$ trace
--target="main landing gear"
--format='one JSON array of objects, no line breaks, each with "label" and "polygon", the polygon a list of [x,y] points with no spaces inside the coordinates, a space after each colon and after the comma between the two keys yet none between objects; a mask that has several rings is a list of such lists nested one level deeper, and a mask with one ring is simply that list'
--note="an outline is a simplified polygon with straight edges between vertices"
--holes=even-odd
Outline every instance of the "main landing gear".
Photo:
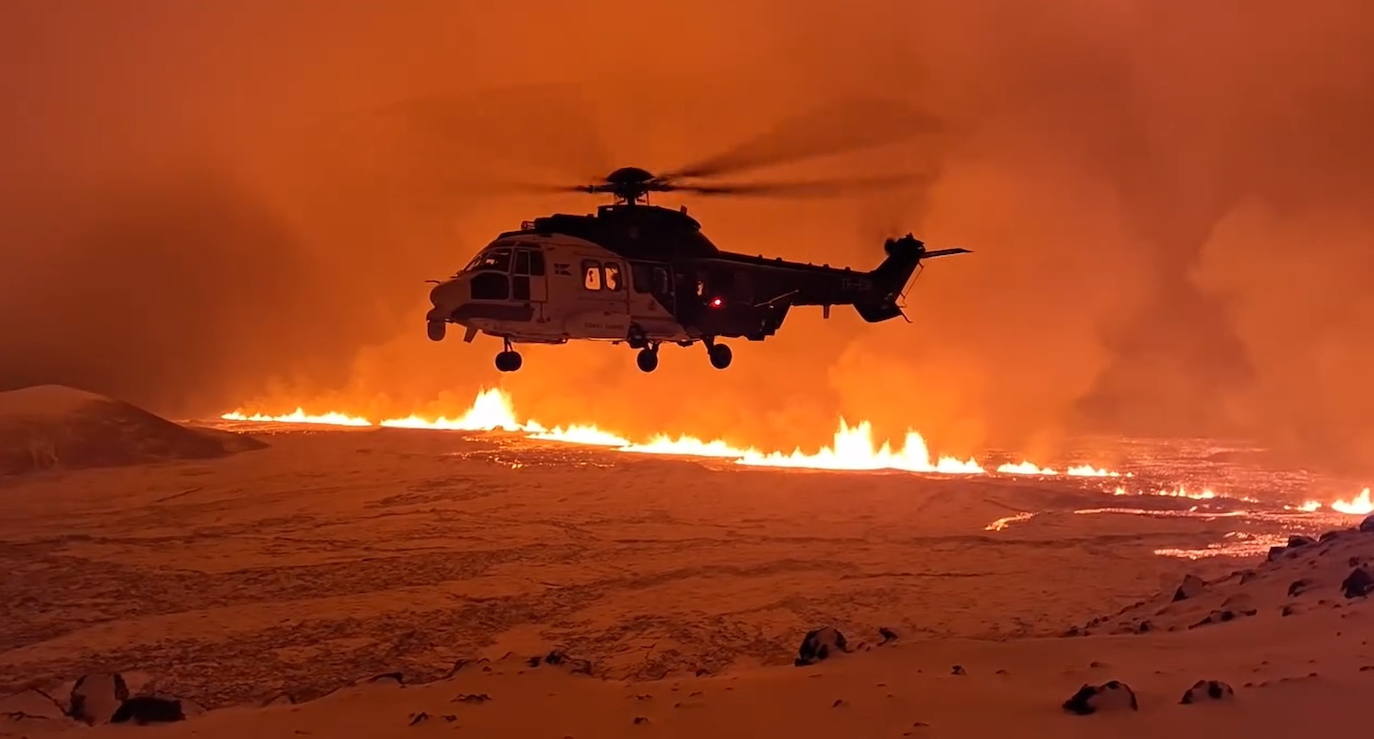
[{"label": "main landing gear", "polygon": [[[704,340],[708,354],[708,358],[712,366],[722,370],[728,368],[732,361],[732,352],[728,345],[715,343],[713,336]],[[636,358],[636,364],[641,371],[648,373],[655,371],[659,364],[659,342],[653,342],[645,341],[637,353]],[[691,342],[681,342],[685,346]]]},{"label": "main landing gear", "polygon": [[513,372],[519,370],[522,365],[522,358],[520,354],[512,349],[512,345],[509,338],[503,338],[504,345],[504,350],[496,355],[495,361],[495,365],[498,370],[502,372]]}]

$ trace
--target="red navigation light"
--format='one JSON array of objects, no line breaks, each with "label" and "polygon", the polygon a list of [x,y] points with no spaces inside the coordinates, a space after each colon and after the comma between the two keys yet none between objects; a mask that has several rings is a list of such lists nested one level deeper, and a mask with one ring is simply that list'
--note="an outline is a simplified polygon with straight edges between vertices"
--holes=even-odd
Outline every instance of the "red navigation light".
[{"label": "red navigation light", "polygon": [[722,308],[724,304],[723,298],[719,297],[713,297],[709,302],[709,306],[713,308]]}]

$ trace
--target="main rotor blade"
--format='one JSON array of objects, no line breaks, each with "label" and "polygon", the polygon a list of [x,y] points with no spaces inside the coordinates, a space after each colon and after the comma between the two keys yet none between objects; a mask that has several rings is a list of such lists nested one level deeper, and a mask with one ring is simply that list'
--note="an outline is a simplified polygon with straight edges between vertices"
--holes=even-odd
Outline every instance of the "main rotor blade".
[{"label": "main rotor blade", "polygon": [[757,136],[715,156],[704,159],[662,176],[662,179],[708,177],[884,145],[940,129],[939,121],[929,114],[915,110],[899,102],[883,100],[854,100],[822,107],[785,121],[767,133]]},{"label": "main rotor blade", "polygon": [[759,182],[713,185],[670,185],[667,189],[709,196],[720,195],[774,197],[817,197],[840,196],[851,193],[892,187],[925,179],[923,175],[913,173],[907,174],[852,178],[783,182]]}]

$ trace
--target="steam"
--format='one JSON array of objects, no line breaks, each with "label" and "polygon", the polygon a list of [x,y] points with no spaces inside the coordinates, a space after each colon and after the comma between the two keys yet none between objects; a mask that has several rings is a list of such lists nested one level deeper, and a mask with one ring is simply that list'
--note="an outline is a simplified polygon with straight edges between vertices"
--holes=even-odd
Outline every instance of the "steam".
[{"label": "steam", "polygon": [[[590,211],[586,196],[516,194],[504,183],[584,181],[623,164],[665,171],[684,162],[746,164],[772,176],[817,179],[918,172],[929,177],[883,193],[827,200],[684,199],[721,248],[866,268],[880,260],[882,237],[912,230],[933,245],[968,245],[976,255],[931,265],[909,298],[913,323],[864,324],[841,310],[828,322],[798,310],[766,345],[738,343],[730,372],[714,372],[697,350],[665,350],[659,373],[640,376],[627,352],[596,344],[530,349],[521,373],[501,379],[548,422],[593,419],[632,434],[672,428],[739,441],[828,435],[836,413],[872,419],[886,435],[916,425],[968,454],[989,443],[1034,455],[1079,432],[1252,436],[1314,463],[1368,471],[1374,455],[1374,412],[1364,376],[1373,359],[1374,307],[1361,280],[1372,273],[1374,24],[1358,0],[1187,5],[1083,2],[918,7],[893,2],[808,10],[766,1],[636,8],[634,14],[586,14],[567,6],[458,9],[451,3],[411,2],[386,11],[368,5],[151,3],[132,10],[90,1],[60,14],[43,4],[10,3],[0,10],[0,40],[17,63],[0,66],[0,85],[14,104],[0,121],[0,158],[13,171],[0,185],[1,387],[61,381],[128,398],[174,414],[209,414],[250,402],[291,409],[304,400],[380,417],[461,410],[479,385],[495,382],[490,343],[433,345],[423,339],[424,278],[447,276],[496,233],[542,213]],[[874,122],[875,112],[842,104],[854,99],[891,101],[888,110],[921,112],[918,121],[893,116],[864,146],[790,165],[779,161],[808,142]]]}]

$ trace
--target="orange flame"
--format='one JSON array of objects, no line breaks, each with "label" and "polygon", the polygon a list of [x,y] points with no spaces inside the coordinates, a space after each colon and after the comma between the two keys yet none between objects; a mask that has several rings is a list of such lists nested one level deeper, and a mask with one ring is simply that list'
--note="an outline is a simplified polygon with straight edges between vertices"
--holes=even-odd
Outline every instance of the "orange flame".
[{"label": "orange flame", "polygon": [[1023,461],[1017,464],[1006,463],[999,466],[996,471],[1005,474],[1028,475],[1053,476],[1058,475],[1057,471],[1051,468],[1042,468],[1028,461]]},{"label": "orange flame", "polygon": [[[384,419],[377,425],[394,428],[471,431],[501,430],[523,434],[535,439],[608,447],[621,452],[722,458],[745,466],[839,470],[899,470],[913,472],[969,475],[987,472],[974,458],[962,459],[951,456],[932,457],[923,435],[910,429],[896,449],[889,441],[876,442],[868,420],[852,426],[842,418],[830,444],[808,453],[799,447],[788,453],[736,447],[722,440],[705,440],[692,436],[659,434],[640,444],[591,424],[549,428],[533,420],[520,421],[510,395],[497,387],[479,392],[471,408],[457,418],[427,418],[413,414],[405,417]],[[341,413],[310,415],[300,409],[285,415],[244,414],[241,410],[222,415],[225,420],[372,426],[371,420]],[[995,471],[1005,474],[1057,476],[1059,471],[1026,461],[1016,464],[1003,464]],[[1118,477],[1122,474],[1086,465],[1070,467],[1066,474],[1079,476]]]},{"label": "orange flame", "polygon": [[303,408],[299,407],[290,413],[276,416],[260,414],[247,415],[240,411],[235,411],[221,415],[221,419],[235,421],[270,422],[332,425],[360,427],[365,427],[374,425],[367,419],[336,412],[330,412],[318,415],[306,414]]},{"label": "orange flame", "polygon": [[1370,488],[1364,488],[1358,496],[1348,501],[1344,500],[1337,500],[1331,503],[1330,507],[1340,513],[1358,515],[1363,515],[1374,513],[1374,500],[1371,500],[1371,492]]}]

